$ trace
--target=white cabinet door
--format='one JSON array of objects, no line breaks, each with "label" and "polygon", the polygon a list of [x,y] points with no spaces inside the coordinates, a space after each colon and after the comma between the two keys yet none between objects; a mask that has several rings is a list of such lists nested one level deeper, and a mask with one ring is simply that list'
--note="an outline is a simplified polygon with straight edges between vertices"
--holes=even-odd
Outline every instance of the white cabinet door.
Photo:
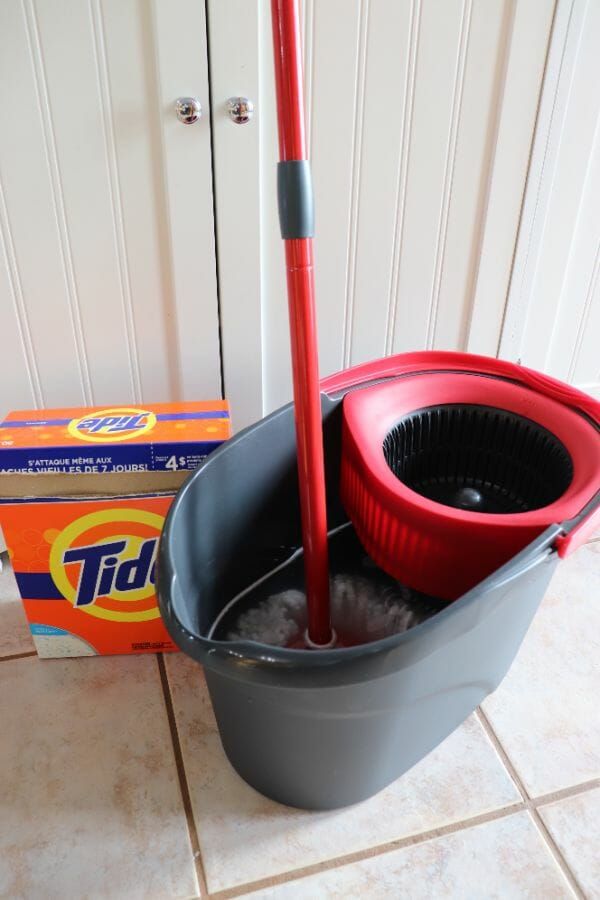
[{"label": "white cabinet door", "polygon": [[583,0],[560,0],[547,70],[504,330],[501,349],[503,355],[572,383],[600,398],[600,91],[600,3]]},{"label": "white cabinet door", "polygon": [[[321,374],[389,353],[421,348],[465,349],[497,354],[539,97],[554,9],[552,0],[304,0],[303,13],[308,130],[315,188],[316,216],[315,255]],[[266,0],[208,0],[221,312],[225,389],[232,402],[237,428],[288,400],[291,394],[287,310],[275,196],[276,130],[269,4]],[[246,125],[236,125],[227,117],[226,102],[231,95],[246,95],[255,103],[255,117]]]},{"label": "white cabinet door", "polygon": [[[10,408],[126,403],[218,396],[221,390],[215,262],[208,76],[204,4],[191,0],[1,0],[0,15],[0,416]],[[197,95],[205,110],[195,125],[182,125],[175,116],[174,103],[179,95]]]}]

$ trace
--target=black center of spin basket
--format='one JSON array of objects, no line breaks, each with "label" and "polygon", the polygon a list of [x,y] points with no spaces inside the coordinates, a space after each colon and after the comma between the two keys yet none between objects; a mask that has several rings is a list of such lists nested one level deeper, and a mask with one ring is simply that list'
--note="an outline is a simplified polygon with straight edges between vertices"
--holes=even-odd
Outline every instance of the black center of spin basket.
[{"label": "black center of spin basket", "polygon": [[573,468],[571,457],[562,442],[548,430],[529,419],[508,411],[483,405],[446,404],[418,410],[403,418],[388,434],[382,444],[386,462],[399,480],[421,495],[448,506],[474,511],[500,514],[524,512],[541,508],[555,501],[566,491],[572,480]]}]

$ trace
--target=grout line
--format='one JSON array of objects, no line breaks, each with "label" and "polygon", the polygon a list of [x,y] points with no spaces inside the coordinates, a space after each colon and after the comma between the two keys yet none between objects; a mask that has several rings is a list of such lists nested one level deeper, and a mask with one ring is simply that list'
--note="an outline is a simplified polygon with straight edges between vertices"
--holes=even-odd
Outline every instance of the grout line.
[{"label": "grout line", "polygon": [[536,808],[566,799],[596,789],[600,789],[600,778],[596,778],[582,783],[580,783],[539,796],[532,800],[532,804]]},{"label": "grout line", "polygon": [[37,657],[37,653],[34,649],[33,651],[21,652],[23,653],[12,654],[4,656],[0,656],[0,662],[5,662],[17,660],[25,658]]},{"label": "grout line", "polygon": [[477,717],[513,780],[522,798],[505,807],[462,820],[440,827],[310,865],[209,894],[212,900],[229,900],[257,890],[261,890],[299,880],[314,875],[412,846],[507,817],[518,812],[525,811],[529,813],[556,863],[576,896],[581,900],[585,900],[583,893],[561,852],[543,822],[537,810],[539,806],[600,787],[600,779],[596,779],[543,795],[532,799],[483,710],[477,709]]},{"label": "grout line", "polygon": [[542,802],[548,802],[547,797],[533,800],[505,750],[492,725],[480,706],[475,712],[481,724],[522,796],[524,804],[554,860],[576,896],[581,900],[585,900],[585,896],[575,876],[571,870],[565,858],[543,821],[535,805]]},{"label": "grout line", "polygon": [[254,891],[284,884],[347,865],[384,855],[390,852],[417,845],[455,833],[459,831],[505,818],[525,809],[525,803],[520,800],[505,807],[433,829],[375,846],[283,873],[220,891],[210,894],[211,900],[228,900]]},{"label": "grout line", "polygon": [[500,757],[502,762],[513,780],[526,805],[531,803],[531,798],[514,766],[482,708],[478,707],[475,712],[475,714],[487,735]]},{"label": "grout line", "polygon": [[545,842],[554,859],[576,896],[581,900],[585,900],[585,895],[575,876],[571,870],[563,854],[542,819],[536,808],[532,807],[529,811],[532,818],[542,838]]},{"label": "grout line", "polygon": [[530,795],[510,759],[485,712],[479,707],[476,711],[476,715],[520,792],[526,805],[534,809],[541,806],[577,795],[600,787],[600,778],[591,779],[585,782],[581,782],[534,797]]},{"label": "grout line", "polygon": [[186,817],[189,837],[200,890],[199,897],[207,897],[209,893],[206,880],[200,845],[192,808],[190,795],[177,728],[170,688],[163,655],[157,653],[157,661],[173,748],[182,801]]}]

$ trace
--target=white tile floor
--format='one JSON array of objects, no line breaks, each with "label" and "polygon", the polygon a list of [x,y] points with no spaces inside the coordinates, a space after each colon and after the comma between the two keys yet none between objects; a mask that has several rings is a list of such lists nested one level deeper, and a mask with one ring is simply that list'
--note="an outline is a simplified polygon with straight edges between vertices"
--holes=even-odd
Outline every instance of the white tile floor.
[{"label": "white tile floor", "polygon": [[560,566],[513,668],[498,691],[446,741],[404,777],[371,800],[343,811],[313,814],[284,808],[259,796],[233,772],[222,752],[200,667],[180,655],[50,661],[36,659],[10,573],[0,574],[0,707],[3,729],[0,745],[0,898],[183,898],[212,895],[275,898],[507,898],[600,897],[600,541],[596,538]]},{"label": "white tile floor", "polygon": [[405,898],[429,900],[433,897],[529,897],[547,900],[572,896],[567,883],[563,880],[536,827],[526,812],[518,812],[509,816],[462,829],[453,833],[365,859],[352,864],[331,869],[306,878],[258,891],[249,896],[282,900],[314,897],[359,898],[378,897]]},{"label": "white tile floor", "polygon": [[530,794],[536,796],[595,778],[600,774],[600,542],[596,541],[586,545],[559,566],[523,647],[500,689],[483,703],[483,708]]}]

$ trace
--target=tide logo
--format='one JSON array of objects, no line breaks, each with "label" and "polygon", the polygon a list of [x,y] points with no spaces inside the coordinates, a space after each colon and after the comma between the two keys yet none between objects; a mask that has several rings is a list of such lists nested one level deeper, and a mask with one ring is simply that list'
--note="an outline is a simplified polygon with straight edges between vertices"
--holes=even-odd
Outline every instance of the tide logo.
[{"label": "tide logo", "polygon": [[145,510],[114,508],[90,513],[70,523],[57,537],[52,545],[49,563],[51,576],[60,593],[78,609],[95,617],[115,622],[140,622],[160,618],[155,595],[155,564],[159,538],[164,522],[163,516]]},{"label": "tide logo", "polygon": [[68,431],[70,435],[81,440],[100,443],[105,443],[109,437],[112,441],[124,441],[148,432],[156,425],[156,414],[142,409],[121,407],[102,410],[89,415],[71,420],[68,426]]}]

